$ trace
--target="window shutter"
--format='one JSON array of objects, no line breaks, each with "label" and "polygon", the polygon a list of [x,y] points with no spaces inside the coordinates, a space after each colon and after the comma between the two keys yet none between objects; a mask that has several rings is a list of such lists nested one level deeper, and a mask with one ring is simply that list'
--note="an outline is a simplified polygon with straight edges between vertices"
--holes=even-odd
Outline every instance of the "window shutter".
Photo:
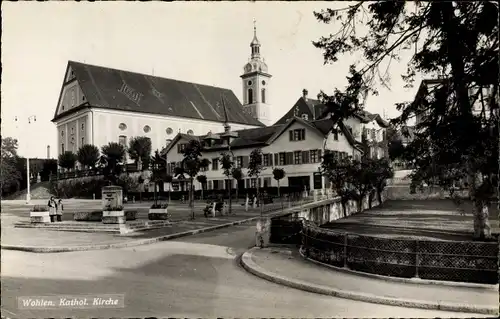
[{"label": "window shutter", "polygon": [[208,182],[208,189],[211,190],[213,189],[213,182],[214,181],[210,180]]},{"label": "window shutter", "polygon": [[294,137],[293,134],[293,130],[290,130],[289,133],[289,140],[291,141],[295,140],[292,138]]},{"label": "window shutter", "polygon": [[284,164],[288,165],[292,165],[293,163],[294,158],[293,157],[293,152],[287,152],[286,155],[286,163]]},{"label": "window shutter", "polygon": [[302,151],[302,163],[304,164],[308,164],[309,162],[309,151]]},{"label": "window shutter", "polygon": [[318,162],[320,162],[321,164],[322,160],[322,151],[320,148],[318,151]]},{"label": "window shutter", "polygon": [[279,165],[279,153],[275,153],[274,156],[274,165],[277,166]]},{"label": "window shutter", "polygon": [[244,168],[248,168],[249,162],[249,156],[243,156],[242,167]]}]

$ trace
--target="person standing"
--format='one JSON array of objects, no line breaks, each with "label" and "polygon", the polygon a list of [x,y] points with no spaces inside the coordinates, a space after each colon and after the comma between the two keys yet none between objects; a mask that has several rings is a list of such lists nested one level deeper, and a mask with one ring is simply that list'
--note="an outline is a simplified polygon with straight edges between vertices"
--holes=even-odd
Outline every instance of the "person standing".
[{"label": "person standing", "polygon": [[56,205],[56,212],[57,222],[62,222],[62,214],[63,208],[62,199],[59,199]]},{"label": "person standing", "polygon": [[51,196],[48,202],[49,213],[50,219],[51,222],[55,222],[56,214],[56,204],[55,200],[53,196]]}]

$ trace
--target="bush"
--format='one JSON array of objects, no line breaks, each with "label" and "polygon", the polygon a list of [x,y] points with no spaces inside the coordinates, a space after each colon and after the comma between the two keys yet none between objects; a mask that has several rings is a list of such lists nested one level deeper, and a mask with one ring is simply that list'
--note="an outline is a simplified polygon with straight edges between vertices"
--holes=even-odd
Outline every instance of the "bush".
[{"label": "bush", "polygon": [[123,206],[118,206],[114,207],[107,207],[103,210],[106,211],[123,211]]},{"label": "bush", "polygon": [[152,206],[151,204],[151,209],[166,209],[168,208],[168,204],[153,204]]},{"label": "bush", "polygon": [[[98,221],[98,222],[102,221],[102,217],[103,213],[102,211],[92,211],[90,212],[78,212],[74,214],[74,220],[77,221]],[[134,220],[138,219],[137,218],[137,211],[125,211],[125,216],[127,221]]]},{"label": "bush", "polygon": [[137,216],[137,211],[125,211],[125,216],[127,221],[134,220],[136,220],[137,219],[136,214]]},{"label": "bush", "polygon": [[32,210],[30,211],[35,212],[44,212],[48,211],[48,208],[46,206],[36,205],[32,208]]},{"label": "bush", "polygon": [[101,221],[102,219],[102,211],[92,211],[90,212],[78,212],[74,213],[74,215],[73,219],[76,221]]}]

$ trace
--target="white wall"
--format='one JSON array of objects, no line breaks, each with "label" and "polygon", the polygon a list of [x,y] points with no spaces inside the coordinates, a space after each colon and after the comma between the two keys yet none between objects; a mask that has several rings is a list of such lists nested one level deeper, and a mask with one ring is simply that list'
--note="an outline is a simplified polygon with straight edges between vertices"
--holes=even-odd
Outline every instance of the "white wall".
[{"label": "white wall", "polygon": [[343,133],[343,132],[339,131],[338,134],[338,140],[335,140],[334,135],[331,131],[326,138],[325,144],[325,148],[329,150],[339,151],[340,152],[345,152],[354,157],[357,155],[360,155],[360,152],[351,146],[351,145]]},{"label": "white wall", "polygon": [[[198,135],[207,134],[210,130],[214,133],[221,132],[224,130],[222,123],[216,122],[156,115],[116,111],[112,110],[94,109],[94,144],[100,147],[111,142],[118,142],[119,136],[123,135],[127,137],[127,144],[132,137],[139,136],[146,136],[151,138],[153,151],[160,150],[166,146],[166,140],[174,138],[178,132],[187,133],[188,130],[193,130],[194,135]],[[230,123],[233,130],[252,128],[258,127],[247,125]],[[152,130],[148,133],[144,132],[144,128],[147,124]],[[127,127],[124,131],[119,128],[120,123],[124,123]],[[172,128],[172,133],[167,135],[166,128]]]},{"label": "white wall", "polygon": [[363,127],[361,122],[359,118],[355,117],[351,117],[345,120],[344,119],[344,124],[347,126],[351,127],[353,130],[353,136],[357,141],[361,142],[362,138],[361,139],[362,129]]},{"label": "white wall", "polygon": [[[281,166],[274,164],[274,154],[282,152],[287,152],[313,150],[321,150],[324,152],[323,148],[325,139],[321,134],[297,122],[292,124],[289,128],[270,145],[262,147],[262,154],[273,154],[273,166],[265,168],[261,174],[261,178],[271,177],[271,186],[278,186],[277,181],[273,179],[272,171],[274,167],[279,167],[284,169],[286,173],[285,178],[280,181],[280,186],[288,186],[288,177],[299,176],[310,176],[310,189],[313,189],[313,173],[318,171],[320,163],[315,163],[296,165],[287,165]],[[329,148],[333,150],[345,151],[352,155],[352,148],[343,135],[339,135],[339,140],[329,144]],[[213,171],[211,164],[208,170],[199,174],[206,175],[208,180],[220,180],[225,178],[219,162],[219,170]],[[289,141],[289,131],[295,129],[306,128],[306,138],[302,141]],[[179,153],[175,144],[167,155],[169,163],[182,161],[183,155]],[[242,149],[234,149],[233,153],[235,157],[242,156],[249,156],[251,152],[254,148],[246,148]],[[204,153],[202,157],[211,160],[213,158],[219,158],[221,151]],[[244,167],[242,171],[245,177],[243,178],[248,178],[248,170]],[[198,189],[202,187],[195,181],[195,187]],[[188,143],[183,138],[177,143]]]}]

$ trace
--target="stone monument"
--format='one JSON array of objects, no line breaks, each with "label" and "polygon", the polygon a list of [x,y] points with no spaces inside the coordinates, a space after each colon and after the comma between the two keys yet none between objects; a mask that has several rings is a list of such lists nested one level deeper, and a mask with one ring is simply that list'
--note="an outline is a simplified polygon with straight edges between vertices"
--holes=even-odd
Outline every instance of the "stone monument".
[{"label": "stone monument", "polygon": [[105,224],[120,224],[125,223],[125,215],[123,207],[123,189],[119,186],[106,186],[102,188],[102,210],[103,208],[102,222]]}]

